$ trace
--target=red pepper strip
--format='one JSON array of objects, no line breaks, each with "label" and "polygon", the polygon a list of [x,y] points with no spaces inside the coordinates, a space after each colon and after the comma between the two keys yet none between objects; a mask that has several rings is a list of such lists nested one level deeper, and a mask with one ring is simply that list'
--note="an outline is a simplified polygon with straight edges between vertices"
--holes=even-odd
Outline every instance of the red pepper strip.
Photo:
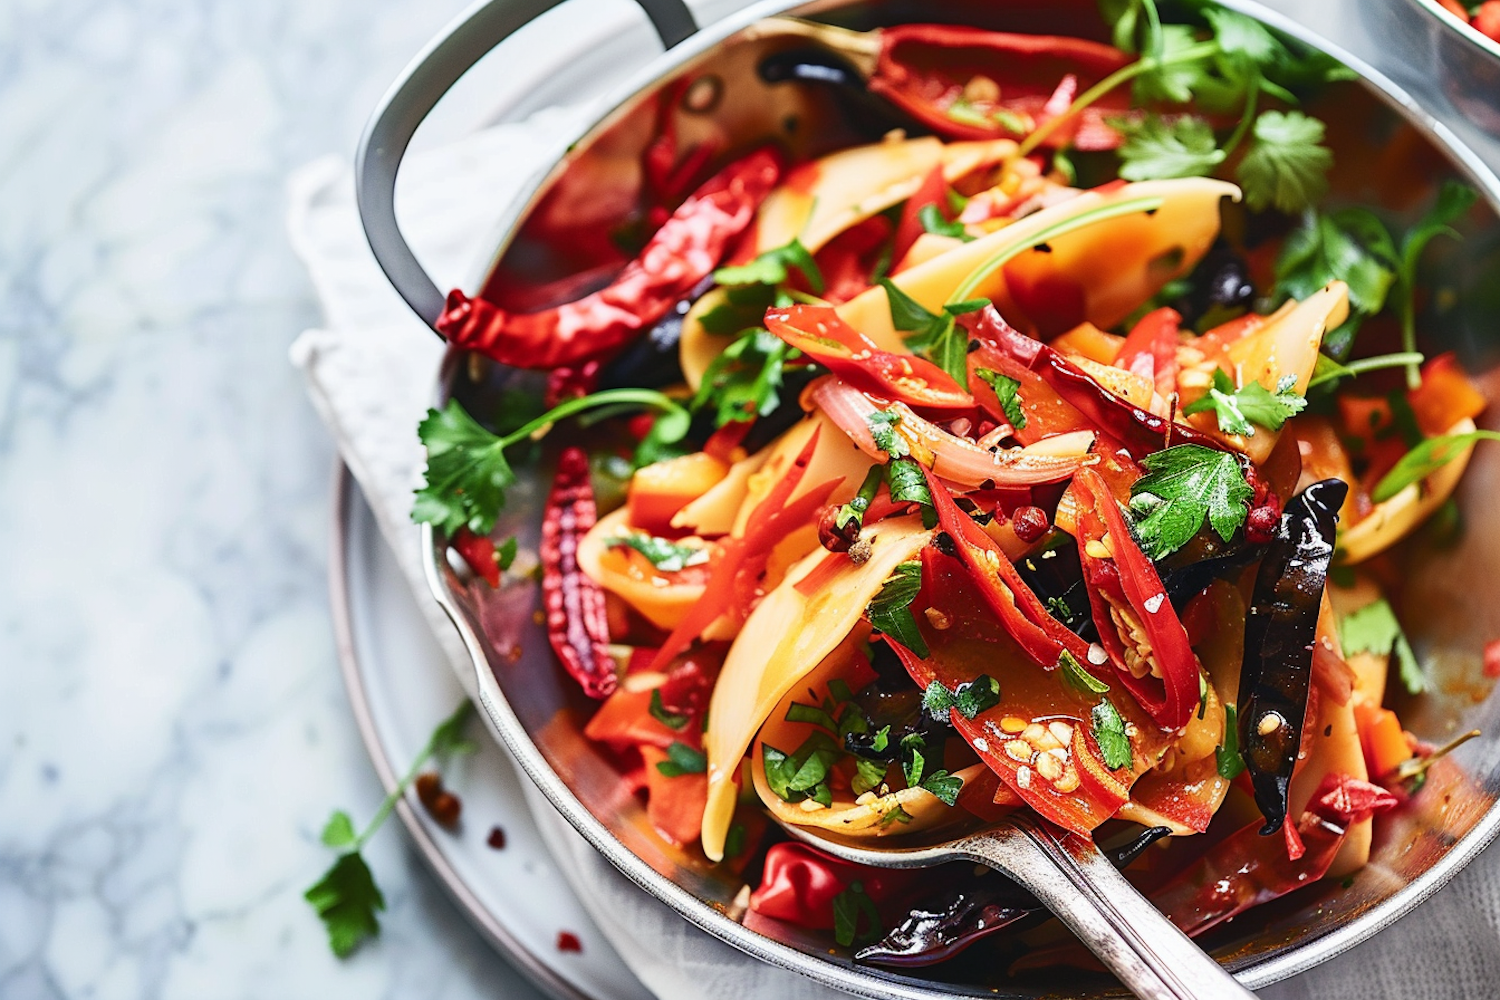
[{"label": "red pepper strip", "polygon": [[1282,841],[1259,835],[1259,820],[1239,830],[1150,898],[1182,931],[1194,937],[1247,910],[1319,880],[1335,858],[1348,827],[1398,803],[1386,789],[1343,775],[1328,775],[1296,827],[1305,851],[1293,861]]},{"label": "red pepper strip", "polygon": [[978,316],[971,328],[983,346],[987,341],[1015,361],[1041,376],[1053,390],[1098,427],[1119,440],[1133,457],[1138,459],[1172,444],[1196,444],[1222,451],[1227,449],[1222,441],[1179,423],[1172,422],[1134,405],[1108,390],[1052,348],[1014,330],[991,305],[969,316]]},{"label": "red pepper strip", "polygon": [[467,528],[460,528],[449,542],[450,546],[459,554],[474,573],[482,578],[493,588],[498,588],[500,581],[500,571],[496,556],[495,546],[489,537],[476,535]]},{"label": "red pepper strip", "polygon": [[580,569],[577,558],[578,541],[596,524],[596,508],[587,455],[581,448],[571,447],[562,452],[544,517],[539,550],[543,573],[542,586],[550,644],[568,672],[591,698],[604,699],[614,692],[617,682],[615,662],[606,648],[609,638],[603,590]]},{"label": "red pepper strip", "polygon": [[833,900],[853,882],[859,882],[864,892],[877,904],[896,895],[921,876],[917,870],[875,869],[839,860],[803,844],[784,842],[772,846],[767,851],[760,886],[751,894],[750,909],[756,913],[811,929],[831,929],[834,925]]},{"label": "red pepper strip", "polygon": [[599,355],[625,343],[652,325],[717,266],[731,240],[743,231],[782,173],[777,154],[762,149],[729,165],[690,196],[657,231],[638,258],[631,262],[608,287],[578,300],[536,313],[514,314],[481,299],[470,299],[459,290],[450,291],[445,311],[435,326],[455,346],[483,353],[504,364],[547,371]]},{"label": "red pepper strip", "polygon": [[1020,382],[1016,397],[1025,419],[1025,427],[1012,429],[1012,436],[1023,445],[1029,445],[1048,437],[1079,430],[1092,430],[1096,428],[1076,408],[1061,398],[1039,374],[1000,351],[994,342],[981,341],[979,347],[969,353],[969,384],[974,387],[976,403],[996,421],[1002,423],[1009,422],[990,386],[974,373],[979,369],[994,371]]},{"label": "red pepper strip", "polygon": [[815,260],[824,279],[825,286],[821,297],[831,304],[841,304],[864,292],[873,284],[872,275],[880,261],[881,249],[889,243],[893,230],[892,222],[883,215],[876,215],[852,226],[837,236],[815,254]]},{"label": "red pepper strip", "polygon": [[[1110,46],[1071,37],[1005,33],[960,26],[913,24],[882,29],[880,57],[868,89],[883,95],[941,135],[950,138],[981,140],[1018,136],[993,115],[1002,111],[1037,122],[1046,117],[1043,109],[1065,76],[1075,75],[1079,89],[1086,89],[1129,62],[1129,57]],[[1104,120],[1129,110],[1128,90],[1115,90],[1079,114],[1078,148],[1096,149],[1115,148],[1122,139]],[[981,76],[999,86],[993,97],[977,94],[970,82]],[[1070,127],[1054,132],[1044,144],[1053,148],[1072,144]],[[954,107],[967,92],[969,98],[962,120],[955,118]],[[989,118],[992,124],[979,124],[979,118]]]},{"label": "red pepper strip", "polygon": [[966,410],[974,407],[974,398],[941,368],[926,359],[887,352],[842,320],[834,309],[826,306],[796,305],[769,309],[764,316],[767,329],[791,346],[861,390],[891,401],[900,401],[914,407],[943,410]]},{"label": "red pepper strip", "polygon": [[720,554],[702,596],[663,643],[652,663],[651,670],[659,670],[684,651],[721,615],[748,612],[748,603],[776,544],[796,527],[808,522],[842,478],[822,484],[788,504],[788,499],[801,481],[820,437],[820,431],[816,429],[784,477],[752,511],[742,537],[727,537],[720,542]]},{"label": "red pepper strip", "polygon": [[[719,427],[705,442],[703,451],[712,457],[731,464],[738,459],[734,452],[741,446],[754,424],[753,420],[734,420]],[[738,458],[744,458],[744,452],[740,452]]]},{"label": "red pepper strip", "polygon": [[[1099,640],[1114,667],[1118,679],[1156,723],[1168,730],[1179,730],[1188,723],[1199,702],[1201,672],[1185,630],[1165,592],[1155,566],[1137,545],[1104,478],[1087,466],[1075,476],[1073,483],[1080,496],[1077,526],[1080,559],[1094,619],[1099,625]],[[1133,617],[1144,632],[1144,643],[1150,647],[1148,658],[1162,676],[1134,676],[1126,662],[1135,642],[1118,623],[1123,612]],[[1112,559],[1091,555],[1089,550],[1103,544],[1107,536]]]},{"label": "red pepper strip", "polygon": [[971,573],[981,594],[1007,632],[1037,664],[1047,670],[1055,669],[1064,649],[1081,662],[1085,662],[1089,644],[1057,620],[1024,581],[998,544],[977,524],[958,508],[942,483],[927,469],[922,468],[932,494],[940,526],[953,538],[960,558]]},{"label": "red pepper strip", "polygon": [[948,188],[943,164],[939,162],[932,168],[916,191],[906,202],[896,229],[891,258],[892,266],[899,266],[919,237],[926,231],[920,219],[921,210],[931,204],[943,210]]},{"label": "red pepper strip", "polygon": [[1160,308],[1145,315],[1132,328],[1114,361],[1115,366],[1146,377],[1154,382],[1155,391],[1165,399],[1176,391],[1178,334],[1181,323],[1181,315],[1171,308]]}]

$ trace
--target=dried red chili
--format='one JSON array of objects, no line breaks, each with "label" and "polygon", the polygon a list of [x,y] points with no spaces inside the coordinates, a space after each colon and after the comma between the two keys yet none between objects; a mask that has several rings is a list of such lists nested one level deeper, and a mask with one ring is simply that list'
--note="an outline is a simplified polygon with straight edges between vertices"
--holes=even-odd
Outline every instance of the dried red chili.
[{"label": "dried red chili", "polygon": [[460,290],[453,290],[435,328],[456,346],[479,352],[505,364],[531,369],[554,369],[576,363],[619,347],[651,326],[718,265],[730,242],[750,224],[757,208],[781,176],[781,162],[773,151],[762,149],[736,161],[698,188],[661,226],[638,257],[608,286],[584,298],[535,313],[512,313],[482,299],[470,299]]},{"label": "dried red chili", "polygon": [[542,586],[550,644],[568,672],[591,698],[607,698],[617,686],[615,664],[606,647],[609,639],[603,590],[580,569],[577,556],[578,543],[596,522],[596,508],[587,455],[581,448],[571,447],[562,452],[550,496],[546,506],[539,549],[543,575]]}]

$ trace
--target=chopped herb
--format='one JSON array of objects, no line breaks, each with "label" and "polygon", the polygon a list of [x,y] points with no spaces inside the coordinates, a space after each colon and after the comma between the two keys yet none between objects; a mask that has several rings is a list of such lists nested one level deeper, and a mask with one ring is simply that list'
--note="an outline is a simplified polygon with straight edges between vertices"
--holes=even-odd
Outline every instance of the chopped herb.
[{"label": "chopped herb", "polygon": [[854,695],[847,683],[841,678],[831,678],[826,685],[830,695],[836,703],[841,703],[853,701]]},{"label": "chopped herb", "polygon": [[998,681],[988,675],[981,674],[972,681],[964,682],[951,691],[938,681],[933,681],[924,691],[923,706],[928,715],[936,721],[945,723],[949,721],[951,710],[957,709],[964,718],[972,720],[982,712],[998,704],[1000,697],[1000,686]]},{"label": "chopped herb", "polygon": [[1225,159],[1225,152],[1219,148],[1212,127],[1204,119],[1194,116],[1178,116],[1170,121],[1156,114],[1149,114],[1140,121],[1124,118],[1112,120],[1110,124],[1125,134],[1125,141],[1118,151],[1122,161],[1119,176],[1132,181],[1207,176]]},{"label": "chopped herb", "polygon": [[925,232],[959,239],[965,242],[970,242],[975,238],[969,234],[962,223],[945,219],[941,211],[935,203],[922,206],[918,213],[918,219]]},{"label": "chopped herb", "polygon": [[915,502],[922,506],[924,526],[930,529],[936,525],[937,517],[930,489],[920,466],[909,458],[892,459],[887,468],[887,478],[891,500],[897,502]]},{"label": "chopped herb", "polygon": [[795,237],[791,242],[784,246],[765,251],[745,265],[721,268],[714,272],[714,279],[719,285],[734,286],[760,285],[778,286],[787,283],[791,269],[801,272],[809,290],[820,294],[824,288],[823,278],[812,255]]},{"label": "chopped herb", "polygon": [[903,737],[901,741],[903,775],[909,788],[919,787],[925,771],[925,757],[922,751],[926,748],[925,738],[920,732],[913,732]]},{"label": "chopped herb", "polygon": [[509,537],[496,550],[495,557],[498,567],[503,571],[508,570],[513,563],[518,551],[518,545],[516,537]]},{"label": "chopped herb", "polygon": [[909,824],[912,819],[911,815],[907,813],[901,805],[897,802],[892,809],[883,816],[880,822],[880,826],[884,828],[889,826],[893,823]]},{"label": "chopped herb", "polygon": [[680,742],[674,741],[666,750],[668,759],[657,763],[657,770],[666,777],[676,777],[686,774],[706,773],[707,761],[704,753]]},{"label": "chopped herb", "polygon": [[1391,499],[1408,486],[1420,482],[1463,454],[1465,450],[1482,440],[1500,440],[1500,432],[1477,430],[1467,433],[1426,438],[1401,457],[1378,483],[1372,493],[1372,499],[1378,503]]},{"label": "chopped herb", "polygon": [[944,770],[938,770],[928,775],[922,782],[920,787],[932,794],[946,805],[951,807],[956,805],[957,797],[963,786],[963,779]]},{"label": "chopped herb", "polygon": [[885,752],[889,746],[890,726],[886,725],[881,727],[876,733],[872,741],[872,749],[877,752]]},{"label": "chopped herb", "polygon": [[690,715],[669,712],[665,707],[662,698],[661,691],[658,687],[652,691],[648,711],[651,716],[667,728],[680,731],[686,727],[690,720]]},{"label": "chopped herb", "polygon": [[1340,643],[1346,655],[1368,653],[1380,656],[1395,656],[1402,685],[1409,693],[1418,694],[1427,689],[1426,677],[1390,604],[1385,599],[1378,599],[1341,618],[1339,624]]},{"label": "chopped herb", "polygon": [[836,517],[835,526],[842,531],[851,523],[862,526],[863,517],[872,502],[885,475],[884,471],[879,465],[872,465],[868,471],[855,497],[841,507]]},{"label": "chopped herb", "polygon": [[825,805],[831,804],[831,792],[826,781],[832,768],[842,756],[842,752],[827,733],[814,731],[795,752],[789,755],[767,744],[762,745],[764,772],[768,785],[772,791],[785,801],[794,803],[810,798]]},{"label": "chopped herb", "polygon": [[966,383],[968,335],[956,322],[956,316],[983,308],[989,300],[973,300],[947,304],[939,314],[932,314],[887,278],[879,282],[886,292],[893,325],[897,330],[910,335],[904,338],[907,346],[935,363],[961,384]]},{"label": "chopped herb", "polygon": [[1273,207],[1282,212],[1292,214],[1308,209],[1319,201],[1328,189],[1327,173],[1332,164],[1332,154],[1321,144],[1325,133],[1324,123],[1295,110],[1285,112],[1265,111],[1256,118],[1252,131],[1255,141],[1239,164],[1235,175],[1243,186],[1247,205],[1256,212]]},{"label": "chopped herb", "polygon": [[1276,392],[1272,393],[1256,380],[1236,389],[1232,379],[1221,369],[1215,369],[1212,387],[1207,394],[1181,409],[1185,415],[1208,411],[1215,412],[1219,428],[1223,433],[1250,436],[1255,434],[1254,423],[1271,430],[1279,430],[1289,418],[1300,412],[1306,405],[1306,399],[1294,391],[1297,376],[1287,375],[1278,382]]},{"label": "chopped herb", "polygon": [[1134,766],[1132,751],[1123,720],[1113,705],[1107,700],[1101,702],[1093,708],[1091,715],[1094,734],[1106,766],[1113,771]]},{"label": "chopped herb", "polygon": [[820,726],[832,732],[837,732],[839,727],[829,712],[825,708],[794,702],[789,707],[784,721],[809,724]]},{"label": "chopped herb", "polygon": [[744,853],[747,843],[747,829],[743,823],[732,823],[726,834],[723,858],[727,860],[736,858]]},{"label": "chopped herb", "polygon": [[913,560],[899,564],[866,609],[866,616],[873,627],[900,643],[923,660],[928,656],[929,650],[919,630],[910,606],[921,587],[921,563]]},{"label": "chopped herb", "polygon": [[1000,408],[1008,423],[1016,430],[1024,429],[1027,425],[1026,416],[1022,408],[1019,393],[1021,383],[1015,379],[990,369],[980,367],[976,369],[975,374],[993,389],[998,400]]},{"label": "chopped herb", "polygon": [[882,761],[873,761],[862,758],[855,758],[856,773],[851,782],[851,789],[856,796],[878,789],[884,781],[888,765]]},{"label": "chopped herb", "polygon": [[1073,655],[1065,649],[1060,652],[1057,666],[1061,671],[1066,682],[1075,690],[1084,695],[1098,695],[1106,693],[1110,690],[1109,685],[1099,680],[1085,670]]},{"label": "chopped herb", "polygon": [[1147,553],[1154,561],[1184,546],[1197,532],[1206,519],[1221,539],[1228,542],[1247,517],[1253,493],[1234,455],[1197,445],[1179,445],[1148,455],[1140,463],[1149,471],[1131,487],[1130,510],[1137,519],[1135,526]]},{"label": "chopped herb", "polygon": [[907,442],[895,431],[901,420],[899,413],[888,410],[873,412],[867,416],[866,421],[876,447],[894,459],[905,457],[910,454]]},{"label": "chopped herb", "polygon": [[632,532],[610,538],[609,547],[628,547],[640,553],[657,569],[667,573],[677,572],[685,568],[705,564],[710,560],[708,548],[683,545],[640,532]]},{"label": "chopped herb", "polygon": [[711,362],[689,406],[695,413],[713,405],[717,426],[769,415],[779,407],[784,368],[787,361],[800,357],[800,353],[764,329],[754,328],[745,331]]},{"label": "chopped herb", "polygon": [[865,892],[861,882],[853,881],[842,891],[834,897],[833,904],[835,939],[840,946],[849,947],[858,942],[862,943],[877,940],[882,936],[883,930],[879,913],[873,901]]},{"label": "chopped herb", "polygon": [[838,718],[837,732],[841,739],[856,733],[862,734],[869,732],[869,721],[861,709],[856,704],[846,704],[845,708]]},{"label": "chopped herb", "polygon": [[1223,743],[1216,750],[1216,762],[1218,774],[1226,780],[1232,780],[1245,770],[1245,765],[1239,750],[1238,735],[1237,708],[1232,704],[1225,704],[1225,725]]}]

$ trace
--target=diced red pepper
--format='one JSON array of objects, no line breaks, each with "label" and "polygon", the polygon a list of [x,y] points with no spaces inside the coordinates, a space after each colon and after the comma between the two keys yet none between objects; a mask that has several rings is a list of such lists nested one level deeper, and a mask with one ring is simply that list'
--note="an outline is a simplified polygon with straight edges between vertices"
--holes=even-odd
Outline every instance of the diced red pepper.
[{"label": "diced red pepper", "polygon": [[658,764],[669,759],[666,751],[655,746],[643,745],[640,750],[645,767],[648,817],[660,836],[679,847],[695,842],[701,836],[702,824],[708,793],[707,773],[686,773],[669,776],[659,769]]},{"label": "diced red pepper", "polygon": [[1166,399],[1176,390],[1178,334],[1181,324],[1181,315],[1171,308],[1160,308],[1145,315],[1133,327],[1114,362],[1116,366],[1143,376],[1153,381],[1156,392]]},{"label": "diced red pepper", "polygon": [[885,215],[876,215],[857,223],[838,235],[816,253],[815,260],[824,279],[823,300],[833,304],[841,304],[864,292],[873,284],[871,277],[881,257],[880,251],[890,240],[893,230],[892,222]]},{"label": "diced red pepper", "polygon": [[545,509],[539,552],[542,569],[542,589],[550,644],[566,670],[590,697],[604,699],[614,692],[617,683],[616,665],[607,648],[609,637],[604,591],[578,565],[578,544],[596,522],[596,507],[586,451],[572,446],[560,454],[554,484]]},{"label": "diced red pepper", "polygon": [[435,326],[454,346],[483,353],[505,364],[526,368],[550,370],[592,358],[623,345],[650,327],[718,265],[731,241],[745,230],[782,172],[778,155],[761,149],[731,164],[693,193],[658,230],[642,252],[609,286],[584,298],[536,313],[511,313],[483,299],[469,299],[460,289],[450,292],[445,310]]},{"label": "diced red pepper", "polygon": [[[1112,492],[1101,476],[1091,468],[1084,468],[1074,477],[1073,488],[1079,491],[1078,549],[1095,622],[1099,623],[1099,640],[1114,667],[1118,680],[1161,727],[1174,731],[1186,726],[1199,702],[1201,672],[1185,630],[1166,594],[1153,562],[1139,549]],[[1136,676],[1128,666],[1127,656],[1134,651],[1136,640],[1125,634],[1114,618],[1123,611],[1140,623],[1148,649],[1147,660],[1159,670],[1160,676]],[[1101,546],[1113,554],[1107,557],[1096,554]]]},{"label": "diced red pepper", "polygon": [[493,588],[498,588],[500,583],[500,570],[497,559],[496,548],[489,537],[476,535],[467,528],[460,528],[448,543],[455,549],[474,573],[482,578]]},{"label": "diced red pepper", "polygon": [[759,914],[812,929],[831,929],[834,925],[834,899],[854,882],[859,882],[863,891],[877,904],[896,895],[922,875],[915,870],[875,869],[839,860],[803,844],[784,842],[772,846],[767,851],[761,883],[751,895],[750,909]]},{"label": "diced red pepper", "polygon": [[764,321],[768,330],[855,387],[893,402],[904,402],[913,407],[942,410],[966,410],[974,407],[974,398],[940,367],[922,358],[886,352],[841,319],[833,308],[825,306],[796,305],[767,310]]},{"label": "diced red pepper", "polygon": [[1407,395],[1420,430],[1427,436],[1438,436],[1444,434],[1460,419],[1477,417],[1486,407],[1487,401],[1460,366],[1455,355],[1450,352],[1433,357],[1421,367],[1421,385]]}]

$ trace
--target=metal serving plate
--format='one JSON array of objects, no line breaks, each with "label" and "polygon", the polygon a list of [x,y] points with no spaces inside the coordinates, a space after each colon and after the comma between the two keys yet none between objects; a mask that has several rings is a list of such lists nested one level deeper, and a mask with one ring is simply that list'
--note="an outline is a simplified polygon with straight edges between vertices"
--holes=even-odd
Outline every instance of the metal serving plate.
[{"label": "metal serving plate", "polygon": [[[433,593],[454,621],[475,663],[480,702],[489,725],[553,804],[612,863],[691,922],[755,957],[869,997],[1101,995],[1111,981],[1077,970],[1013,980],[978,947],[957,960],[911,975],[855,965],[828,936],[762,920],[747,926],[725,915],[741,881],[661,842],[603,754],[580,734],[592,706],[556,668],[543,631],[532,619],[539,597],[530,581],[511,581],[498,593],[476,585],[450,563],[438,538],[425,536],[428,578]],[[1421,533],[1404,543],[1411,551],[1400,599],[1434,683],[1434,693],[1401,709],[1417,735],[1439,742],[1460,729],[1481,728],[1487,735],[1461,749],[1411,810],[1383,823],[1370,864],[1346,884],[1325,882],[1246,914],[1204,942],[1253,989],[1316,965],[1376,933],[1438,889],[1500,831],[1500,706],[1482,677],[1477,650],[1500,631],[1499,536],[1471,530],[1457,547],[1427,546]],[[606,178],[615,195],[632,191],[632,164],[666,119],[655,102],[664,93],[668,116],[684,114],[674,103],[699,76],[718,76],[722,94],[703,121],[678,119],[682,128],[719,129],[736,144],[775,133],[808,155],[847,140],[850,124],[826,93],[776,91],[745,70],[769,52],[801,42],[756,25],[762,17],[785,12],[860,27],[934,18],[993,27],[1080,34],[1092,23],[1092,3],[956,3],[947,5],[829,0],[801,5],[769,0],[696,34],[685,34],[674,0],[642,0],[671,49],[631,82],[609,113],[560,153],[557,164],[514,208],[488,280],[504,286],[507,269],[533,280],[560,277],[524,229],[529,214],[573,196],[572,177]],[[1482,190],[1485,205],[1465,244],[1435,243],[1428,258],[1429,301],[1422,318],[1425,348],[1455,350],[1492,402],[1500,401],[1500,380],[1489,334],[1500,288],[1500,180],[1388,79],[1255,3],[1232,0],[1231,6],[1343,61],[1364,78],[1330,90],[1324,110],[1337,162],[1334,197],[1371,202],[1409,218],[1426,206],[1443,177],[1458,176]],[[377,257],[402,295],[430,324],[442,298],[404,246],[390,204],[396,167],[416,122],[470,61],[498,41],[528,5],[506,20],[494,16],[498,2],[480,6],[429,48],[392,92],[367,133],[359,173],[361,208]],[[535,385],[538,377],[451,355],[439,389],[482,413],[505,386]],[[1480,447],[1460,491],[1459,506],[1471,527],[1488,521],[1500,490],[1500,449]],[[500,527],[534,549],[550,470],[543,465],[511,494]]]},{"label": "metal serving plate", "polygon": [[1413,52],[1417,64],[1436,68],[1441,77],[1445,94],[1466,117],[1493,135],[1500,136],[1500,43],[1462,22],[1434,0],[1405,0],[1412,10],[1403,11],[1406,20],[1411,21],[1411,34],[1416,36]]}]

